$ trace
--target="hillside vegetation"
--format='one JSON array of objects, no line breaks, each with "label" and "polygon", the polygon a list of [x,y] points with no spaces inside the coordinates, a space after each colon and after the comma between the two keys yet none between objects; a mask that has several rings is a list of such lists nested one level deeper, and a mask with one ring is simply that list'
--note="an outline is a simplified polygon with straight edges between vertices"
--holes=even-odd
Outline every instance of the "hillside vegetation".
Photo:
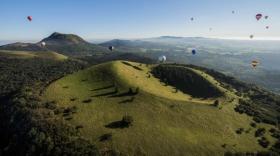
[{"label": "hillside vegetation", "polygon": [[18,155],[16,156],[30,155],[95,155],[96,149],[94,145],[84,138],[80,137],[76,129],[59,118],[55,116],[51,105],[40,100],[40,95],[45,87],[45,86],[62,77],[75,71],[85,68],[86,64],[80,61],[71,59],[62,60],[50,59],[45,59],[49,57],[28,57],[9,55],[7,56],[0,55],[0,128],[0,155]]},{"label": "hillside vegetation", "polygon": [[[212,76],[201,69],[174,65],[168,65],[158,66],[125,61],[114,61],[97,65],[75,73],[65,77],[53,83],[46,89],[42,100],[51,102],[55,104],[53,110],[56,116],[61,118],[78,130],[82,136],[88,139],[96,145],[101,155],[187,155],[220,155],[241,152],[256,152],[272,150],[277,138],[271,136],[278,131],[271,125],[265,124],[261,122],[255,123],[252,117],[239,113],[234,110],[242,96],[236,95],[236,91],[234,88],[226,87]],[[169,75],[177,73],[174,77]],[[272,135],[271,129],[275,130]],[[181,82],[177,85],[175,82]],[[203,83],[202,87],[198,86]]]},{"label": "hillside vegetation", "polygon": [[22,51],[14,51],[4,50],[0,50],[0,55],[1,57],[14,58],[20,58],[18,59],[25,58],[29,59],[32,58],[40,58],[45,59],[60,60],[64,60],[68,59],[68,57],[61,54],[59,54],[55,52],[38,52]]}]

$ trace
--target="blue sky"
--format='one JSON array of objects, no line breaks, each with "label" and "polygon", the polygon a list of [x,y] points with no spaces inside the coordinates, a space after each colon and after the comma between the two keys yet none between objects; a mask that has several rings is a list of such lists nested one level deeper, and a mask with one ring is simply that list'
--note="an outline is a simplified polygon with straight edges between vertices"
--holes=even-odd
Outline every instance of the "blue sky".
[{"label": "blue sky", "polygon": [[[256,38],[280,38],[280,0],[47,0],[43,1],[37,0],[0,0],[0,40],[35,40],[40,39],[49,35],[53,32],[72,33],[79,35],[86,39],[136,38],[153,37],[164,35],[185,36],[219,37],[228,38],[248,38],[249,35],[254,34]],[[267,20],[256,21],[255,16],[258,12],[271,17]],[[26,18],[29,14],[33,17],[33,21],[29,23]],[[267,31],[265,28],[267,25],[271,27]],[[236,14],[231,14],[232,10],[235,10]],[[194,17],[194,21],[190,21],[190,17]],[[209,32],[209,28],[214,29]]]}]

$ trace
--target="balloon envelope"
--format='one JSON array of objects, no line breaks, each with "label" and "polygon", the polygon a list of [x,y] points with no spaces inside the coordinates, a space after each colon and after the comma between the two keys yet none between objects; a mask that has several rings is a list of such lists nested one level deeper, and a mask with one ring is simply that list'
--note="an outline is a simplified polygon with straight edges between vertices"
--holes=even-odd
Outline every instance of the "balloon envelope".
[{"label": "balloon envelope", "polygon": [[265,16],[265,19],[268,19],[269,16]]},{"label": "balloon envelope", "polygon": [[161,56],[157,59],[161,62],[165,62],[166,60],[166,56],[162,55],[164,56]]},{"label": "balloon envelope", "polygon": [[194,48],[192,51],[193,56],[194,55],[196,54],[196,50]]},{"label": "balloon envelope", "polygon": [[41,42],[41,46],[44,47],[46,46],[46,43],[45,42]]},{"label": "balloon envelope", "polygon": [[113,46],[109,46],[108,49],[112,51],[114,50],[114,47]]},{"label": "balloon envelope", "polygon": [[252,68],[253,66],[254,68],[258,66],[256,65],[259,65],[259,61],[255,60],[251,61]]},{"label": "balloon envelope", "polygon": [[26,18],[30,21],[32,21],[32,16],[29,16]]},{"label": "balloon envelope", "polygon": [[257,14],[256,17],[257,20],[260,20],[262,18],[262,14]]}]

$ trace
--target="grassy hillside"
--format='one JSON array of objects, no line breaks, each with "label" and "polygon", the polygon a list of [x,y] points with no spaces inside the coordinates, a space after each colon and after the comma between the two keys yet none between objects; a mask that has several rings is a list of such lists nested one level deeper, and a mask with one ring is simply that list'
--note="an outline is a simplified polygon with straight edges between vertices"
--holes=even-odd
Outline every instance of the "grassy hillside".
[{"label": "grassy hillside", "polygon": [[20,58],[24,59],[37,58],[48,59],[59,60],[57,61],[61,60],[65,60],[69,58],[68,57],[61,54],[59,54],[55,52],[36,52],[20,51],[14,51],[4,50],[0,50],[0,56],[11,58]]},{"label": "grassy hillside", "polygon": [[[249,152],[266,151],[275,141],[268,132],[263,135],[271,142],[268,148],[264,148],[258,144],[258,140],[255,136],[255,131],[259,128],[264,128],[268,131],[272,126],[260,123],[253,127],[249,125],[253,122],[251,117],[235,112],[234,109],[238,102],[238,97],[234,92],[225,88],[211,76],[200,70],[187,67],[190,75],[199,78],[201,82],[213,87],[224,94],[205,98],[195,98],[185,93],[183,89],[172,87],[162,80],[155,78],[151,72],[155,66],[125,61],[115,61],[97,65],[92,67],[65,77],[51,84],[45,91],[43,99],[47,101],[54,101],[60,107],[54,112],[68,123],[75,126],[80,131],[81,135],[95,143],[102,155],[117,153],[125,155],[220,155],[227,151],[234,152]],[[129,122],[133,124],[124,125],[122,120],[124,116],[129,116]],[[213,104],[216,99],[220,102],[214,106]],[[201,89],[206,89],[201,92],[207,92],[207,87]]]}]

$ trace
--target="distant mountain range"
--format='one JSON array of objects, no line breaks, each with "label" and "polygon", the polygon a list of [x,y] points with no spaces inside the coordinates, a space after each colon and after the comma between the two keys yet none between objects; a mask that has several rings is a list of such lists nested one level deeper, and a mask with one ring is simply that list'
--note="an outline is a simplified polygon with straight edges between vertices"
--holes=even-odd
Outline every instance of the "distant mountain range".
[{"label": "distant mountain range", "polygon": [[278,52],[280,41],[276,41],[254,40],[241,40],[219,39],[212,38],[196,37],[187,37],[167,36],[160,36],[162,37],[149,38],[134,40],[121,40],[117,39],[105,42],[100,45],[107,45],[109,44],[114,45],[117,47],[122,47],[130,48],[128,47],[149,48],[162,48],[162,49],[178,47],[185,49],[189,47],[196,48],[210,48],[214,49],[219,48],[235,48],[236,51],[241,50],[249,52],[264,52],[267,50],[271,51]]},{"label": "distant mountain range", "polygon": [[[39,42],[32,44],[34,43],[23,43],[19,42],[0,46],[0,49],[5,50],[14,50],[35,51],[54,51],[65,55],[72,56],[81,56],[94,55],[102,53],[110,52],[110,50],[108,50],[108,48],[93,44],[86,41],[80,37],[76,35],[72,34],[64,34],[56,32],[52,34],[49,37],[45,38]],[[47,43],[46,44],[45,46],[41,46],[42,41],[43,42]]]},{"label": "distant mountain range", "polygon": [[[164,36],[152,38],[139,39],[135,40],[129,40],[115,39],[98,44],[89,43],[85,40],[77,35],[73,34],[65,34],[56,32],[36,43],[28,43],[18,42],[10,44],[0,46],[0,50],[10,50],[33,51],[54,51],[65,55],[72,56],[88,56],[102,54],[110,52],[107,46],[115,46],[115,51],[122,52],[146,52],[150,50],[155,51],[153,50],[159,51],[160,50],[171,51],[175,49],[179,50],[184,51],[189,48],[197,48],[204,49],[206,48],[218,53],[220,48],[234,48],[236,52],[264,52],[267,50],[274,52],[278,52],[280,41],[258,41],[230,40],[218,39],[198,37],[188,37],[168,36]],[[42,41],[46,43],[45,47],[41,46]]]}]

